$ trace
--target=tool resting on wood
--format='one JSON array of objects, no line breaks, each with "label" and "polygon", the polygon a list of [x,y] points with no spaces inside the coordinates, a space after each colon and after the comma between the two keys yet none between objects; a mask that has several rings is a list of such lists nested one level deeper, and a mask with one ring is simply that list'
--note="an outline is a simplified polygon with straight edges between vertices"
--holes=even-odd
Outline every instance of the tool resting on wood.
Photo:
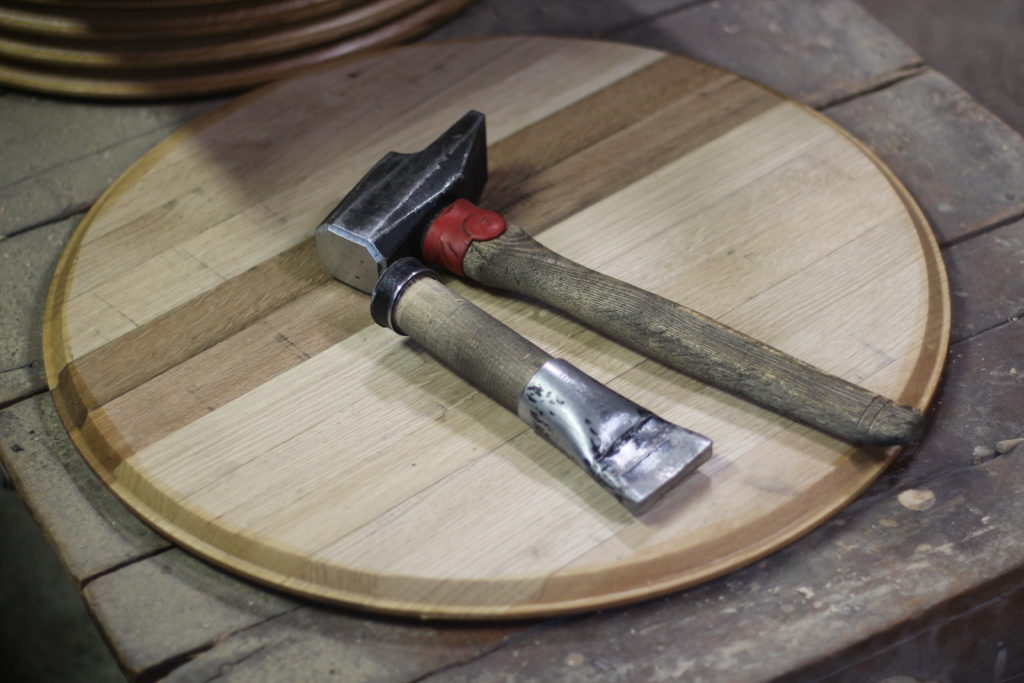
[{"label": "tool resting on wood", "polygon": [[486,139],[483,114],[471,110],[423,151],[412,154],[387,153],[360,181],[316,230],[317,252],[329,271],[350,285],[369,292],[386,266],[404,256],[413,255],[486,285],[530,296],[565,312],[597,330],[647,356],[701,380],[846,441],[876,445],[908,444],[917,438],[923,421],[919,410],[897,403],[814,367],[675,302],[584,267],[554,253],[496,213],[475,207],[487,178]]},{"label": "tool resting on wood", "polygon": [[412,258],[403,258],[385,270],[371,296],[371,313],[378,324],[411,337],[435,356],[519,417],[541,436],[571,458],[633,514],[642,514],[710,457],[712,448],[710,439],[666,421],[597,382],[567,362],[556,359],[439,282],[435,273]]}]

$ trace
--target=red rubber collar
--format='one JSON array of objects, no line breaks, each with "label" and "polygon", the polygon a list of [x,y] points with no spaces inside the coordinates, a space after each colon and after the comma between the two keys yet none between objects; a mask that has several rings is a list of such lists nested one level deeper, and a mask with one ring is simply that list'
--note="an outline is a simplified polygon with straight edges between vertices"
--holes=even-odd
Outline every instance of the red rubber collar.
[{"label": "red rubber collar", "polygon": [[422,245],[423,257],[427,262],[440,265],[458,275],[463,275],[463,259],[471,243],[475,241],[485,241],[493,239],[504,233],[508,225],[501,215],[495,212],[479,208],[468,200],[458,199],[442,211],[434,220],[424,235]]}]

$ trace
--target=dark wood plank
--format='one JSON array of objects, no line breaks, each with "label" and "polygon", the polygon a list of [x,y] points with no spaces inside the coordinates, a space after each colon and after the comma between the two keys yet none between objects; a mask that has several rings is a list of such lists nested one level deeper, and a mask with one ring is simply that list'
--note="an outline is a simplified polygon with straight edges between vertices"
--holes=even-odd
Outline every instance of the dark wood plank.
[{"label": "dark wood plank", "polygon": [[210,680],[221,676],[239,680],[317,680],[412,681],[434,672],[472,660],[503,644],[522,630],[522,626],[501,624],[439,624],[394,620],[310,606],[306,606],[234,635],[192,658],[167,677],[167,683]]},{"label": "dark wood plank", "polygon": [[[242,330],[271,311],[325,283],[330,279],[318,262],[310,239],[231,279],[192,301],[171,311],[76,360],[75,364],[81,374],[97,380],[93,394],[96,404],[86,407],[90,409],[106,403],[181,363],[221,340]],[[111,358],[131,359],[117,363],[111,362]],[[230,310],[232,315],[222,315],[224,309]]]},{"label": "dark wood plank", "polygon": [[926,72],[885,89],[827,109],[828,115],[875,151],[906,185],[921,206],[943,244],[962,239],[980,229],[1024,216],[1024,139],[947,78],[935,72]]},{"label": "dark wood plank", "polygon": [[851,0],[818,0],[811,12],[803,0],[770,0],[754,3],[741,0],[718,0],[698,4],[611,34],[612,38],[690,56],[736,72],[813,106],[822,106],[899,78],[918,67],[920,60],[915,53]]},{"label": "dark wood plank", "polygon": [[[924,439],[919,445],[907,450],[864,496],[867,501],[902,483],[914,484],[947,475],[951,470],[967,468],[996,457],[999,445],[1024,436],[1024,363],[1019,350],[1024,347],[1024,320],[1013,320],[951,347],[949,361],[933,412],[928,417],[929,425]],[[978,298],[982,298],[985,292],[977,292]]]},{"label": "dark wood plank", "polygon": [[130,678],[156,679],[167,669],[181,663],[183,655],[208,648],[228,635],[259,624],[296,608],[297,602],[243,581],[229,579],[218,570],[177,549],[172,549],[97,578],[84,587],[83,594],[90,609],[119,658],[122,667]]},{"label": "dark wood plank", "polygon": [[[370,323],[367,296],[350,288],[339,289],[338,283],[327,283],[279,309],[258,324],[251,325],[194,357],[158,374],[149,381],[107,403],[99,415],[90,415],[89,420],[104,420],[111,415],[135,417],[137,429],[120,431],[120,457],[124,457],[255,388],[268,377],[294,367],[307,358],[340,341]],[[278,324],[289,320],[297,322],[303,327],[293,329],[288,336],[279,331]],[[182,396],[182,386],[189,387],[186,400],[166,401],[169,396]],[[144,406],[162,403],[164,410],[146,412]],[[99,406],[104,401],[96,396],[95,403]],[[71,397],[61,388],[62,397]],[[141,369],[148,365],[139,363]]]},{"label": "dark wood plank", "polygon": [[128,511],[93,473],[71,444],[54,410],[49,396],[44,394],[20,402],[0,412],[0,462],[9,474],[17,490],[40,524],[74,582],[80,586],[96,576],[139,558],[168,548],[169,544]]},{"label": "dark wood plank", "polygon": [[[949,280],[953,317],[951,341],[955,343],[1015,317],[1024,317],[1024,280],[1021,276],[1021,267],[1024,262],[1024,221],[1017,221],[946,249],[944,255]],[[1019,180],[1024,187],[1024,177]]]},{"label": "dark wood plank", "polygon": [[646,21],[663,13],[698,3],[703,0],[631,0],[627,2],[612,0],[577,2],[552,2],[548,0],[477,0],[462,14],[427,36],[428,41],[472,36],[529,34],[586,37],[595,38],[605,36],[612,30]]},{"label": "dark wood plank", "polygon": [[857,0],[860,4],[885,24],[898,36],[916,49],[930,66],[945,75],[965,89],[988,109],[1019,131],[1024,131],[1024,109],[1021,105],[1020,93],[1024,90],[1024,69],[1019,68],[1024,54],[1024,43],[1020,39],[1024,24],[1024,4],[1000,0],[929,0],[925,2],[894,2],[890,0]]},{"label": "dark wood plank", "polygon": [[895,683],[917,681],[1009,681],[1018,678],[1024,654],[1024,629],[1002,627],[1019,623],[1019,616],[1024,608],[1024,577],[1018,569],[993,580],[923,614],[920,618],[908,620],[897,632],[889,632],[878,638],[873,638],[837,656],[829,657],[794,675],[780,678],[778,683],[794,683],[811,680],[821,683],[862,683],[869,671],[872,680]]},{"label": "dark wood plank", "polygon": [[[491,173],[481,204],[511,217],[532,236],[625,187],[672,160],[694,150],[779,103],[774,94],[738,78],[726,76],[714,69],[696,69],[686,77],[680,72],[676,60],[662,59],[637,73],[497,143],[488,151]],[[580,120],[596,120],[593,130],[581,135]],[[533,149],[546,149],[542,159],[535,153],[527,159]]]},{"label": "dark wood plank", "polygon": [[45,383],[42,370],[39,331],[42,319],[43,304],[53,269],[63,245],[81,216],[75,216],[0,241],[0,320],[0,406],[44,389]]}]

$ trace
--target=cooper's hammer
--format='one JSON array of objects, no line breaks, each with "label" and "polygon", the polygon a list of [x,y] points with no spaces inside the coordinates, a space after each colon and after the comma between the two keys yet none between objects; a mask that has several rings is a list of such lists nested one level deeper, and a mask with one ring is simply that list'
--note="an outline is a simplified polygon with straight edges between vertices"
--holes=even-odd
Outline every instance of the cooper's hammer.
[{"label": "cooper's hammer", "polygon": [[551,251],[499,215],[472,205],[478,200],[487,178],[485,121],[482,113],[470,111],[426,148],[414,154],[388,153],[366,174],[316,230],[317,252],[328,271],[352,286],[369,292],[387,265],[404,256],[415,255],[482,284],[530,296],[560,310],[641,353],[703,381],[849,442],[879,445],[907,444],[917,438],[923,418],[917,409],[906,407],[812,366],[677,303],[582,266]]}]

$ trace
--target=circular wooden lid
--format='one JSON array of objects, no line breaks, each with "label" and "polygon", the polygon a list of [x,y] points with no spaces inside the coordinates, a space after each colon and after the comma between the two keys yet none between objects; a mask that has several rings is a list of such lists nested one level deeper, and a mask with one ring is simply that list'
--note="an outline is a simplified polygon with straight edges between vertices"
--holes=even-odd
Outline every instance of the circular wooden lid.
[{"label": "circular wooden lid", "polygon": [[288,591],[370,609],[438,617],[525,617],[592,609],[645,598],[697,583],[752,562],[807,532],[864,490],[896,453],[849,447],[660,366],[545,308],[449,278],[448,284],[533,341],[664,417],[714,438],[714,458],[648,514],[634,519],[583,473],[506,411],[408,341],[371,323],[367,296],[327,277],[315,259],[311,231],[383,153],[418,151],[471,107],[487,113],[491,177],[483,201],[565,256],[686,304],[844,378],[921,408],[932,398],[945,354],[949,320],[945,275],[932,233],[909,197],[877,160],[822,116],[731,74],[662,52],[609,43],[545,38],[505,38],[410,46],[346,60],[245,96],[174,135],[137,163],[101,199],[75,233],[53,277],[44,333],[46,367],[55,402],[75,444],[116,495],[162,533],[219,565]]}]

